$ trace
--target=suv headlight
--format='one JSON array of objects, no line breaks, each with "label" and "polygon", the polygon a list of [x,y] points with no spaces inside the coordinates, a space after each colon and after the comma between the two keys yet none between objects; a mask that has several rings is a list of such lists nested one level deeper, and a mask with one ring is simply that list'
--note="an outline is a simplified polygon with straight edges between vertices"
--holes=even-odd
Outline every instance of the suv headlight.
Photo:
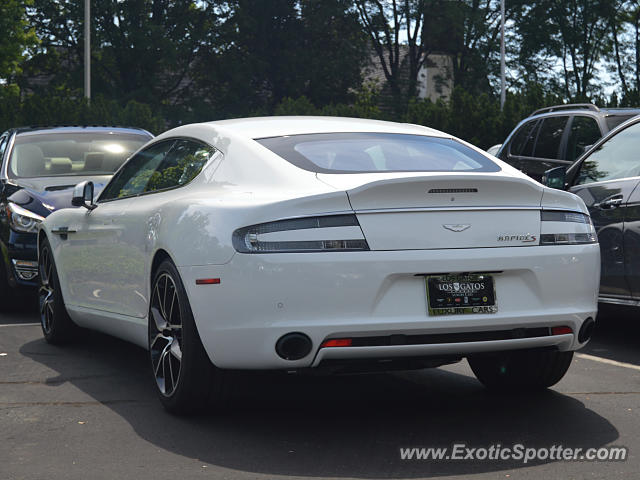
[{"label": "suv headlight", "polygon": [[598,241],[594,226],[589,215],[577,212],[552,210],[543,210],[541,213],[541,232],[540,245],[564,245],[587,244],[597,243]]},{"label": "suv headlight", "polygon": [[34,213],[16,204],[9,202],[6,208],[7,214],[11,228],[17,232],[32,233],[37,232],[38,224],[44,220],[44,217]]}]

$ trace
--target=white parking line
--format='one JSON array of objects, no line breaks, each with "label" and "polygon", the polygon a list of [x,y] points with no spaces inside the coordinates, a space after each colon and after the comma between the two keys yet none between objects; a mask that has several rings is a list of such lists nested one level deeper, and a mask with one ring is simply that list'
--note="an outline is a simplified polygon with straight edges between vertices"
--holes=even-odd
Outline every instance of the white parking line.
[{"label": "white parking line", "polygon": [[0,327],[11,327],[30,326],[38,326],[41,324],[39,323],[16,323],[12,324],[0,324]]},{"label": "white parking line", "polygon": [[577,353],[576,356],[579,358],[593,361],[597,362],[616,366],[640,371],[640,366],[636,365],[617,361],[604,358],[581,353]]}]

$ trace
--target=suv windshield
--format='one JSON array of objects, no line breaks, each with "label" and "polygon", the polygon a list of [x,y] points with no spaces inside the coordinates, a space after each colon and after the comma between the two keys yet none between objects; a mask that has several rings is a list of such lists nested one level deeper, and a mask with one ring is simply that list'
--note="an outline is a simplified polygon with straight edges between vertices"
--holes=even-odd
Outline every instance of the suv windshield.
[{"label": "suv windshield", "polygon": [[80,175],[96,175],[111,174],[120,167],[129,156],[152,137],[141,134],[105,132],[49,133],[25,134],[16,136],[15,142],[8,166],[8,176],[12,178]]},{"label": "suv windshield", "polygon": [[412,171],[431,172],[495,172],[501,170],[498,165],[482,154],[453,139],[405,134],[373,133],[323,133],[264,138],[255,140],[270,150],[291,163],[303,169],[319,173],[411,172]]}]

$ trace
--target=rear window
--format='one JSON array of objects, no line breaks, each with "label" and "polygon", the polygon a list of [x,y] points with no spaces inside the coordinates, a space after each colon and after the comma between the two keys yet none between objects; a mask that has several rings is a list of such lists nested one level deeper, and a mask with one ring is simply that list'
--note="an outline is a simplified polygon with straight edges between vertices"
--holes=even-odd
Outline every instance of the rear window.
[{"label": "rear window", "polygon": [[634,117],[635,113],[630,115],[615,115],[607,116],[605,119],[607,126],[609,130],[613,130],[613,129],[627,120]]},{"label": "rear window", "polygon": [[309,134],[264,138],[255,140],[289,162],[303,169],[319,173],[407,172],[415,171],[454,172],[458,171],[471,172],[495,172],[500,170],[499,166],[483,155],[455,140],[450,139],[417,135],[378,133],[329,133],[325,134]]}]

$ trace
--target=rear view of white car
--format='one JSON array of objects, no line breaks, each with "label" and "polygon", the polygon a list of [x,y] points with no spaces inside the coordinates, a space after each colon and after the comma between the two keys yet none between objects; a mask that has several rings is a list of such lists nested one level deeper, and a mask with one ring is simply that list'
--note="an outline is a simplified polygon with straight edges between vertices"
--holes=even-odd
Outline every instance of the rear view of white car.
[{"label": "rear view of white car", "polygon": [[569,368],[573,352],[589,341],[596,313],[600,261],[596,235],[583,201],[571,194],[546,188],[501,161],[453,137],[425,127],[365,120],[319,117],[278,117],[233,120],[183,126],[162,134],[133,156],[116,174],[96,200],[90,182],[77,185],[74,202],[87,208],[59,210],[48,217],[39,232],[42,325],[46,340],[57,343],[78,337],[77,326],[101,330],[149,349],[151,368],[161,401],[169,411],[188,412],[216,404],[230,370],[255,369],[355,371],[377,368],[430,368],[467,358],[478,379],[490,388],[545,388],[558,382]]}]

